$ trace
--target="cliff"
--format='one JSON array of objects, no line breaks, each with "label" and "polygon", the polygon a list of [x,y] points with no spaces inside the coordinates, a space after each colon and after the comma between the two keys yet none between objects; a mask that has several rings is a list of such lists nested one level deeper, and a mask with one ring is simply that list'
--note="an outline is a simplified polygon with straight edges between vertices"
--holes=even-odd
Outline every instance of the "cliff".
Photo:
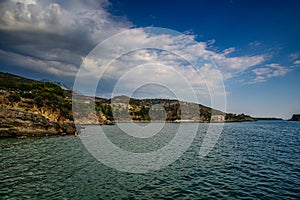
[{"label": "cliff", "polygon": [[73,121],[71,109],[70,92],[64,90],[52,83],[44,83],[5,73],[0,73],[0,137],[11,137],[34,136],[66,134],[75,134],[76,129]]},{"label": "cliff", "polygon": [[51,135],[70,134],[74,134],[76,130],[73,124],[69,122],[70,123],[60,123],[51,121],[43,116],[30,112],[12,108],[4,108],[0,107],[0,137],[9,137],[38,136]]},{"label": "cliff", "polygon": [[[73,92],[52,82],[42,82],[28,79],[14,75],[0,72],[0,137],[31,136],[46,135],[69,134],[75,134],[74,118],[77,124],[113,124],[114,122],[131,121],[148,121],[152,120],[157,121],[165,120],[171,122],[191,121],[196,122],[231,122],[254,121],[255,119],[247,115],[241,114],[226,114],[220,111],[198,104],[185,102],[181,102],[177,100],[163,99],[136,99],[123,96],[115,97],[112,99],[96,98],[74,94],[77,95],[76,101],[73,105],[78,110],[82,110],[85,112],[72,112],[72,96]],[[154,107],[156,112],[152,112]],[[126,100],[129,104],[123,102]],[[187,110],[186,114],[182,113]]]},{"label": "cliff", "polygon": [[293,114],[292,118],[287,121],[300,121],[300,114]]}]

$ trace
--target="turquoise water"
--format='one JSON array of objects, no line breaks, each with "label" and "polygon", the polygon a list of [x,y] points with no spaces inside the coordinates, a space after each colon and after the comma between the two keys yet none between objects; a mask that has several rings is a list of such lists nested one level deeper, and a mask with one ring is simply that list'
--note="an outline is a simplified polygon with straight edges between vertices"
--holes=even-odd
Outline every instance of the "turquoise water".
[{"label": "turquoise water", "polygon": [[[225,125],[223,132],[213,150],[203,159],[198,159],[198,153],[208,124],[201,124],[197,135],[191,146],[179,159],[169,166],[158,171],[144,174],[139,174],[120,172],[106,166],[95,160],[82,144],[79,138],[73,137],[55,137],[16,139],[0,139],[0,199],[7,199],[152,199],[156,198],[165,199],[250,199],[300,199],[300,123],[294,122],[260,121],[248,123],[230,123]],[[161,148],[171,140],[179,125],[170,123],[163,129],[161,133],[149,139],[134,140],[120,131],[117,126],[107,126],[103,127],[108,137],[115,144],[129,151],[138,152],[146,152]],[[185,124],[187,131],[190,124]]]}]

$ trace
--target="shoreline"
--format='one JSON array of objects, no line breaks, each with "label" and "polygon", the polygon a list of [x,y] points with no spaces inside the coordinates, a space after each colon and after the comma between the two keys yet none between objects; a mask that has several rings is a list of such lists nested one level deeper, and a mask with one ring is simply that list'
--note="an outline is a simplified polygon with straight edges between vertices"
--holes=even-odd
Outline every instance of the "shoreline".
[{"label": "shoreline", "polygon": [[[29,130],[21,132],[15,133],[6,133],[6,134],[3,132],[7,132],[10,130],[4,130],[6,131],[1,130],[0,133],[0,139],[11,138],[17,138],[21,139],[30,138],[51,137],[64,137],[68,136],[73,137],[78,137],[78,136],[81,132],[81,130],[88,126],[109,126],[116,125],[119,123],[148,123],[152,121],[119,121],[121,122],[116,122],[113,124],[82,124],[74,125],[78,128],[76,128],[74,133],[56,132],[50,132],[46,130]],[[183,122],[165,121],[167,122],[157,121],[151,123],[175,123],[173,124],[187,123],[185,124],[191,123],[208,124],[210,123],[215,124],[219,124],[224,123],[222,124],[231,123],[235,123],[252,122],[263,121],[284,122],[291,122],[293,121],[283,120],[259,120],[255,121],[239,121],[219,122],[192,122],[194,121],[187,122]]]}]

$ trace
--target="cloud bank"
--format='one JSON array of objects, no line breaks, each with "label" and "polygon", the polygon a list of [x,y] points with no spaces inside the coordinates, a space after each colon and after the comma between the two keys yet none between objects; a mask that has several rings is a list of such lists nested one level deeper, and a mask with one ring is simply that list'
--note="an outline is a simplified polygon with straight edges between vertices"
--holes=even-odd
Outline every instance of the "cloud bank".
[{"label": "cloud bank", "polygon": [[59,75],[68,76],[75,76],[76,72],[82,61],[82,57],[88,54],[97,43],[114,34],[132,27],[131,23],[124,18],[113,16],[105,10],[109,3],[105,1],[96,1],[91,0],[85,1],[43,1],[25,0],[23,1],[2,1],[0,4],[0,34],[1,40],[0,45],[1,47],[0,58],[2,62],[8,63],[12,66],[17,66],[29,68],[33,70]]},{"label": "cloud bank", "polygon": [[[20,68],[58,76],[63,80],[64,77],[75,77],[82,61],[86,63],[91,62],[86,71],[89,77],[95,76],[104,68],[99,61],[95,66],[94,60],[84,59],[96,45],[113,35],[125,31],[131,30],[134,26],[126,17],[113,15],[107,11],[110,4],[107,0],[99,1],[94,0],[82,1],[78,0],[70,1],[48,0],[17,0],[11,1],[5,0],[0,2],[0,58],[1,62],[12,67]],[[161,63],[161,69],[155,66],[154,74],[164,73],[164,65],[172,66],[179,72],[185,75],[194,87],[198,89],[199,95],[205,85],[217,90],[221,84],[218,80],[220,73],[225,81],[233,78],[246,71],[252,72],[256,76],[254,82],[264,82],[267,78],[285,75],[289,70],[279,65],[262,65],[267,59],[265,55],[246,55],[232,56],[237,50],[233,47],[228,48],[221,52],[214,51],[210,48],[214,43],[213,41],[195,42],[196,35],[175,35],[163,33],[151,34],[141,28],[134,31],[130,31],[119,40],[112,44],[108,44],[107,49],[113,47],[115,51],[104,54],[101,59],[110,60],[124,48],[129,48],[136,45],[153,47],[158,46],[164,50],[140,49],[124,55],[116,60],[105,73],[105,84],[115,83],[120,76],[133,67],[143,63]],[[182,60],[187,60],[197,64],[197,69]],[[210,78],[204,84],[203,79],[199,78],[199,74]],[[148,76],[141,71],[135,75],[139,77]],[[200,63],[204,60],[210,60],[214,64]],[[294,64],[299,64],[297,59]]]}]

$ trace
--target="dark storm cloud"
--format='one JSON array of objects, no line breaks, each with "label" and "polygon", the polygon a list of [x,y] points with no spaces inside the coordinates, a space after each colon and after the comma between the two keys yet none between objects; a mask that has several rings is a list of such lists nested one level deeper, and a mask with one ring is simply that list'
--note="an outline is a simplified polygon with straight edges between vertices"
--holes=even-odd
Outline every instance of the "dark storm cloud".
[{"label": "dark storm cloud", "polygon": [[96,1],[92,0],[84,1],[44,1],[25,0],[21,1],[0,1],[0,59],[3,64],[10,65],[15,68],[23,68],[33,70],[37,70],[42,73],[46,73],[59,75],[74,76],[82,61],[82,57],[86,56],[94,47],[100,41],[130,26],[130,24],[125,18],[116,18],[106,11],[104,7],[110,4],[106,1]]}]

